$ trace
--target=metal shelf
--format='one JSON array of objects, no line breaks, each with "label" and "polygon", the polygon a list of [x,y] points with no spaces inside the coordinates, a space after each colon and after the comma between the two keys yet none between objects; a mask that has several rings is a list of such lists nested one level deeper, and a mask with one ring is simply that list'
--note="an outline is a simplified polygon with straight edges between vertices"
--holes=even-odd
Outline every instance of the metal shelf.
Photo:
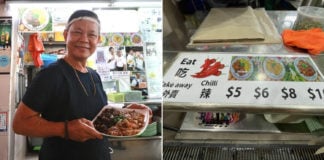
[{"label": "metal shelf", "polygon": [[248,114],[241,116],[239,121],[230,125],[226,127],[223,125],[207,125],[207,126],[199,124],[198,116],[197,112],[187,112],[183,122],[179,130],[175,136],[175,140],[180,141],[184,140],[188,141],[189,140],[201,143],[225,143],[230,144],[239,142],[251,144],[249,143],[267,144],[271,143],[280,144],[294,143],[303,144],[307,143],[317,138],[317,135],[309,132],[295,131],[282,131],[274,124],[267,122],[263,116],[264,115],[252,114]]}]

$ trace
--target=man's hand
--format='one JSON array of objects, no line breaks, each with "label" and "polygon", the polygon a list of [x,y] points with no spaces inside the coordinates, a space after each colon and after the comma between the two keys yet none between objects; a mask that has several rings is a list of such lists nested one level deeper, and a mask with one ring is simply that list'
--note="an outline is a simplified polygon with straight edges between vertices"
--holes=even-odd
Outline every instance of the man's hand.
[{"label": "man's hand", "polygon": [[82,142],[86,141],[90,139],[102,139],[103,137],[100,132],[97,131],[94,127],[91,121],[88,120],[84,118],[79,118],[81,119],[76,119],[68,122],[68,129],[69,139],[76,141]]}]

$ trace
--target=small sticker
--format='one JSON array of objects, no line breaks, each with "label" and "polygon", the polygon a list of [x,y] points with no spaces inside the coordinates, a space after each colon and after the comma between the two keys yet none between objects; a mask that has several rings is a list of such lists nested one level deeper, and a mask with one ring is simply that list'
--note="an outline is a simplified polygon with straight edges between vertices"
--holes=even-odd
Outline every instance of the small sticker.
[{"label": "small sticker", "polygon": [[5,67],[9,65],[9,58],[10,60],[9,56],[3,55],[1,56],[0,57],[0,67]]},{"label": "small sticker", "polygon": [[7,112],[0,112],[0,132],[6,132],[7,130]]}]

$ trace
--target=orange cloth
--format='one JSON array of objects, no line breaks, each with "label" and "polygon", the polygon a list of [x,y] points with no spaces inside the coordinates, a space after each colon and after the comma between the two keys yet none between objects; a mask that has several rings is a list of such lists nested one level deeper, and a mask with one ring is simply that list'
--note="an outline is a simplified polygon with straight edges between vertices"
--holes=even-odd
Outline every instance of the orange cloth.
[{"label": "orange cloth", "polygon": [[32,56],[34,63],[35,67],[39,67],[43,65],[43,62],[40,56],[44,51],[44,47],[42,42],[37,33],[34,33],[30,35],[29,40],[28,48],[29,52],[33,55]]},{"label": "orange cloth", "polygon": [[305,30],[300,30],[296,31],[288,29],[287,29],[282,32],[282,36],[284,44],[288,46],[291,46],[300,48],[305,49],[311,54],[316,55],[324,51],[324,33],[322,29],[320,28],[313,28],[315,29]]}]

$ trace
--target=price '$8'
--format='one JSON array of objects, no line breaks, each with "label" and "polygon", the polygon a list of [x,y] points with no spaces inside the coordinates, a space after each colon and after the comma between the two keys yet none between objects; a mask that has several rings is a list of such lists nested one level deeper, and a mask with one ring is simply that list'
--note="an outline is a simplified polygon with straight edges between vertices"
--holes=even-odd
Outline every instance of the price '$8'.
[{"label": "price '$8'", "polygon": [[285,87],[284,86],[281,90],[283,94],[282,97],[283,98],[286,100],[288,98],[294,99],[298,97],[297,96],[296,92],[294,88],[288,88],[288,89]]}]

